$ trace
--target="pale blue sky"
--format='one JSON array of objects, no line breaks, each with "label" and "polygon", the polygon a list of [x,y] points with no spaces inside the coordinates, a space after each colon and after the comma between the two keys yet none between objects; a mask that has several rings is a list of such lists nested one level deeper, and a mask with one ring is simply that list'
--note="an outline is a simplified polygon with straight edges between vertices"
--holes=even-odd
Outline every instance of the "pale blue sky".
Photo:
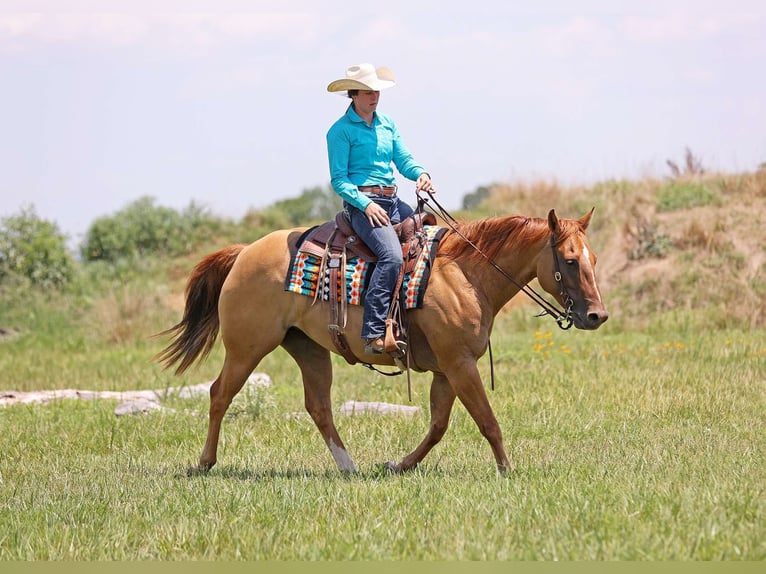
[{"label": "pale blue sky", "polygon": [[[0,218],[31,204],[77,242],[96,217],[112,214],[140,196],[155,196],[159,204],[180,208],[195,200],[218,214],[239,219],[245,212],[329,183],[325,144],[325,131],[344,111],[348,100],[324,91],[328,83],[343,76],[346,66],[367,61],[393,68],[399,84],[382,94],[380,110],[393,116],[414,155],[431,172],[445,207],[458,208],[464,195],[487,183],[555,179],[563,183],[586,183],[613,178],[668,175],[665,159],[681,160],[688,145],[710,171],[750,171],[766,160],[766,5],[761,0],[701,1],[672,0],[639,2],[539,0],[401,1],[368,4],[336,0],[220,1],[47,2],[0,0]],[[413,199],[413,185],[400,178],[401,192]]]}]

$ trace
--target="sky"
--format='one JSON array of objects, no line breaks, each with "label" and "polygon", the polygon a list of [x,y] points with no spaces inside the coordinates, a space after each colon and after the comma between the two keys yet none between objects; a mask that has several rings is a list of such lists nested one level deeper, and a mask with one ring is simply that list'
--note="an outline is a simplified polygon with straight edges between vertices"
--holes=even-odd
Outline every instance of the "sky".
[{"label": "sky", "polygon": [[[543,180],[578,186],[613,179],[668,176],[667,158],[681,164],[687,146],[709,171],[740,172],[756,170],[766,157],[766,4],[761,0],[649,0],[633,1],[511,0],[346,2],[339,0],[196,0],[68,1],[0,0],[0,219],[32,207],[41,218],[55,222],[71,241],[78,243],[96,218],[112,215],[142,196],[155,197],[157,204],[182,209],[194,201],[218,215],[239,219],[248,211],[329,183],[325,133],[344,112],[349,100],[326,91],[327,84],[344,76],[346,67],[364,62],[392,68],[398,85],[382,93],[379,111],[392,116],[414,157],[431,173],[441,203],[450,210],[459,208],[465,195],[484,185]],[[414,200],[414,184],[398,176],[400,192],[406,200]]]}]

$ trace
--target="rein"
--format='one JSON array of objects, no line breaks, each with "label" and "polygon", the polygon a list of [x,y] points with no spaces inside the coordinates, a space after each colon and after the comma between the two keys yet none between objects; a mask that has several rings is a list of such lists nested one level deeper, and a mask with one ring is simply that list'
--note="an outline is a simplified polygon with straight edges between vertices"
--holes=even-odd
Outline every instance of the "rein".
[{"label": "rein", "polygon": [[[429,197],[435,208],[436,214],[462,239],[468,244],[502,275],[540,306],[542,310],[538,317],[549,315],[555,319],[558,326],[563,330],[569,330],[573,324],[572,311],[573,301],[569,295],[563,282],[558,254],[555,249],[556,243],[555,233],[552,233],[550,243],[555,267],[554,278],[560,287],[560,294],[566,305],[566,310],[560,310],[532,288],[519,282],[459,231],[455,225],[457,221],[434,197],[431,192],[427,191]],[[493,355],[490,336],[488,339],[488,348],[490,363],[491,390],[495,391],[495,379]],[[419,190],[415,191],[420,206],[429,203],[429,199],[421,196]]]},{"label": "rein", "polygon": [[[555,267],[554,278],[560,288],[560,294],[565,303],[566,309],[560,310],[527,284],[522,284],[506,271],[456,228],[457,221],[434,197],[432,192],[426,191],[430,198],[425,198],[420,195],[420,190],[415,190],[418,201],[418,211],[428,204],[447,226],[469,245],[502,275],[543,309],[536,317],[551,315],[562,330],[569,330],[573,324],[572,312],[573,300],[566,290],[561,272],[561,266],[556,248],[556,240],[555,233],[551,233],[551,239],[550,243]],[[495,391],[495,378],[493,354],[490,337],[487,342],[490,362],[491,391]],[[402,370],[395,372],[385,372],[368,363],[360,363],[371,370],[385,376],[397,376],[403,374]],[[409,349],[407,355],[408,393],[411,402],[411,386],[409,378]]]},{"label": "rein", "polygon": [[[553,255],[555,269],[554,278],[560,287],[560,294],[566,305],[566,310],[560,310],[527,284],[523,285],[500,266],[469,239],[458,230],[456,226],[457,220],[447,212],[445,208],[436,201],[431,192],[426,192],[435,206],[437,214],[457,235],[467,243],[493,267],[543,309],[538,316],[550,315],[555,319],[559,327],[563,330],[567,330],[573,326],[572,310],[573,301],[569,295],[563,282],[559,258],[555,248],[556,244],[555,234],[552,233],[550,243]],[[416,190],[419,201],[429,204],[429,199],[422,198]]]}]

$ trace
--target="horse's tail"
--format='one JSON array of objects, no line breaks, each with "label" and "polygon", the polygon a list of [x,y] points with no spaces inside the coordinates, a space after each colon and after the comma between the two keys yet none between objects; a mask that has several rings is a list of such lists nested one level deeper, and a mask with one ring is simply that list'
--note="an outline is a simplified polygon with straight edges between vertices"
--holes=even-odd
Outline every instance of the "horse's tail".
[{"label": "horse's tail", "polygon": [[223,284],[237,257],[246,245],[237,243],[205,257],[194,269],[187,284],[185,292],[185,307],[182,320],[171,328],[161,332],[157,336],[171,335],[173,340],[169,345],[153,358],[158,361],[167,369],[180,362],[175,371],[176,376],[181,374],[198,359],[202,361],[209,355],[217,337],[219,328],[218,301]]}]

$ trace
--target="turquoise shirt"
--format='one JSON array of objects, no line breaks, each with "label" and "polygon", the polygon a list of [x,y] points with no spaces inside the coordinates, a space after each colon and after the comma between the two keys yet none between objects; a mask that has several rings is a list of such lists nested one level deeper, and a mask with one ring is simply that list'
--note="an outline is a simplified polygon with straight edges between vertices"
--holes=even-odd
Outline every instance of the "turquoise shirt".
[{"label": "turquoise shirt", "polygon": [[331,182],[334,191],[346,202],[363,211],[371,203],[371,199],[358,190],[358,186],[373,185],[391,186],[395,184],[393,164],[402,176],[414,181],[426,170],[416,163],[403,141],[393,120],[388,116],[374,112],[371,127],[360,117],[350,105],[344,116],[334,123],[327,133],[327,143]]}]

